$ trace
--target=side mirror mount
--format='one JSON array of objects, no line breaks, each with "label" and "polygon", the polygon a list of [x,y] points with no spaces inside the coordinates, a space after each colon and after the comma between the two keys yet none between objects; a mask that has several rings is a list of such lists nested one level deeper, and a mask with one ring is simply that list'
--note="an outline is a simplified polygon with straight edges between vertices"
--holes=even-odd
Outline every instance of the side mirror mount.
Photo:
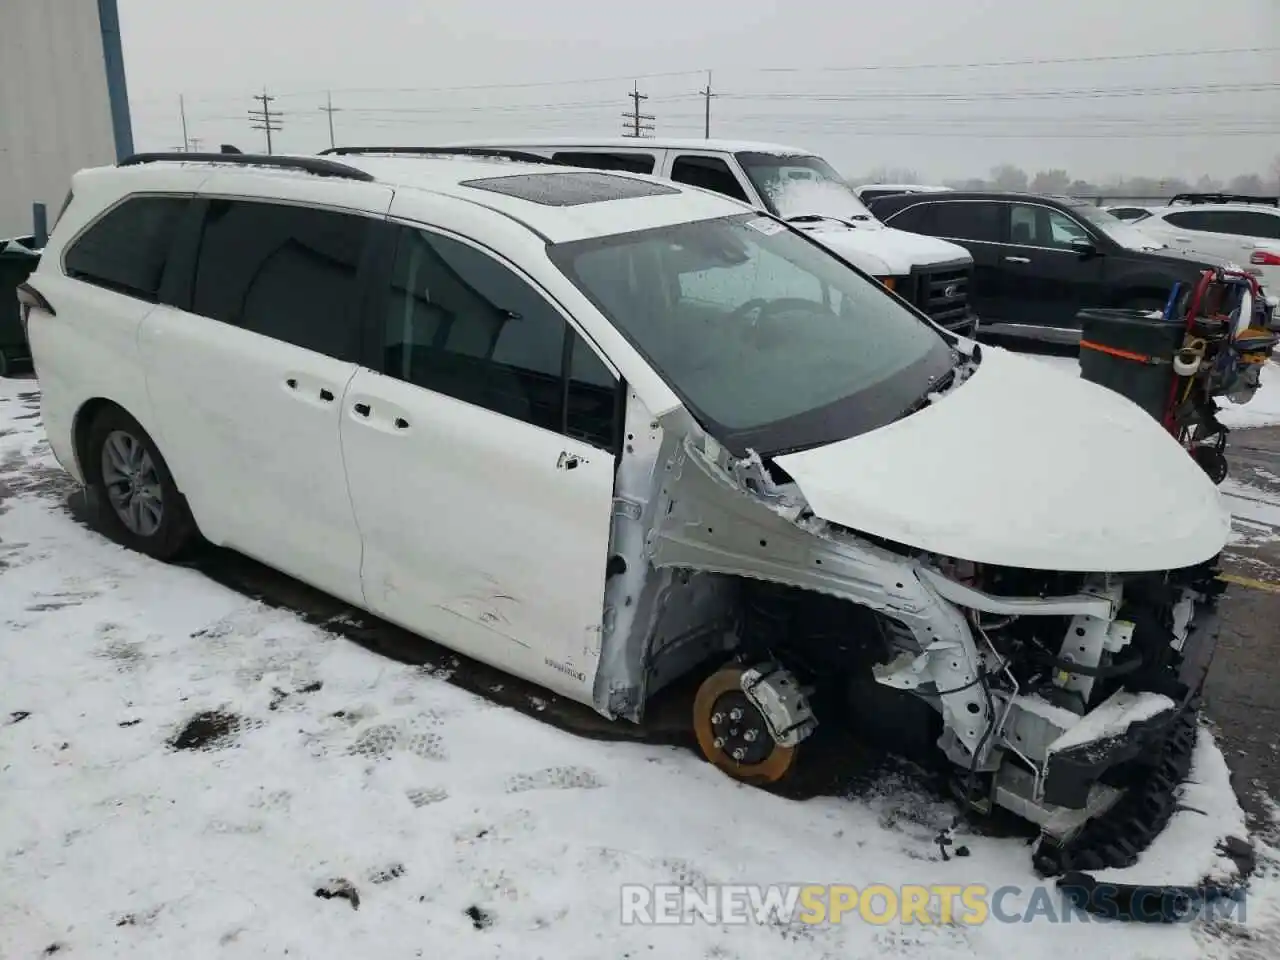
[{"label": "side mirror mount", "polygon": [[1077,239],[1070,242],[1070,247],[1079,255],[1081,259],[1089,259],[1100,255],[1100,251],[1094,242],[1088,239]]}]

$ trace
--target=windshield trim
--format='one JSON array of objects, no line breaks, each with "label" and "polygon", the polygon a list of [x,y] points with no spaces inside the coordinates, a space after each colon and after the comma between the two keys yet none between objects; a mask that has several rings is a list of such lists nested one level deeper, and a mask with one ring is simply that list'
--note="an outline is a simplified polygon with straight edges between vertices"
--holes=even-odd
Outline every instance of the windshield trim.
[{"label": "windshield trim", "polygon": [[[877,280],[802,230],[775,216],[782,228],[849,268],[880,295],[892,300],[897,308],[936,336],[922,356],[886,380],[876,382],[832,403],[756,427],[737,429],[721,424],[698,407],[624,324],[618,322],[600,299],[573,269],[573,257],[581,251],[609,246],[624,238],[640,240],[685,224],[673,224],[545,245],[548,258],[664,383],[708,434],[737,456],[746,456],[750,450],[766,457],[782,455],[843,440],[888,425],[908,413],[942,376],[954,369],[954,350],[959,338],[934,323],[913,306],[885,289]],[[746,221],[761,217],[758,211],[691,222]]]}]

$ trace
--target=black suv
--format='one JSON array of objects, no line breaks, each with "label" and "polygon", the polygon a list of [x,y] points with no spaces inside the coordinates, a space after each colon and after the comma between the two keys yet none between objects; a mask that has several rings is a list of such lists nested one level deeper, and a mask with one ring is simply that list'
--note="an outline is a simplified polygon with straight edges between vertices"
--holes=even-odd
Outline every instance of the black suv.
[{"label": "black suv", "polygon": [[1204,269],[1224,264],[1223,260],[1172,250],[1094,205],[1073,199],[1002,192],[950,192],[886,196],[869,201],[876,218],[895,228],[950,240],[969,249],[976,261],[971,301],[980,319],[982,333],[1070,343],[1079,339],[1078,310],[1089,307],[1163,308],[1175,282],[1193,283]]}]

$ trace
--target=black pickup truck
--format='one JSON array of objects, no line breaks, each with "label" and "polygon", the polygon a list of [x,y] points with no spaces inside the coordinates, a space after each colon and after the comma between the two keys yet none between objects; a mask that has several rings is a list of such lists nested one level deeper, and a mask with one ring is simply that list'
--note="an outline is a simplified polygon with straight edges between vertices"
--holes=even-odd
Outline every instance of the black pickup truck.
[{"label": "black pickup truck", "polygon": [[1175,251],[1090,203],[1070,199],[1004,192],[952,192],[896,195],[872,199],[868,205],[879,220],[895,228],[950,240],[971,250],[975,263],[970,301],[979,317],[981,334],[1070,343],[1079,340],[1080,326],[1076,313],[1087,307],[1163,308],[1175,282],[1194,283],[1202,270],[1226,263],[1212,257]]}]

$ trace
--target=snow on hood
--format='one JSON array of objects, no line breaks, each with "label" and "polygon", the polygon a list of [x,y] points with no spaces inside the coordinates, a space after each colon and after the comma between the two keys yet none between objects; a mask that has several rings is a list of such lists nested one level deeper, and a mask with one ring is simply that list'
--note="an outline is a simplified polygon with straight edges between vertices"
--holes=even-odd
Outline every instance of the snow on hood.
[{"label": "snow on hood", "polygon": [[972,255],[964,248],[944,240],[886,227],[877,221],[850,227],[831,221],[822,221],[811,225],[797,224],[816,240],[868,273],[877,276],[904,276],[915,266],[926,267],[940,263],[972,262]]},{"label": "snow on hood", "polygon": [[813,238],[873,276],[904,276],[916,267],[959,261],[972,262],[969,250],[951,242],[890,228],[881,223],[845,184],[829,180],[796,178],[772,185],[768,197],[781,217],[791,220],[798,218],[828,218],[794,224],[810,233]]},{"label": "snow on hood", "polygon": [[793,477],[816,515],[828,521],[930,552],[978,562],[1036,569],[1084,572],[1130,572],[1181,568],[1205,561],[1223,549],[1230,533],[1230,518],[1216,487],[1168,433],[1141,408],[1110,390],[1001,349],[984,347],[982,364],[966,383],[926,408],[879,430],[780,458],[776,462]]}]

